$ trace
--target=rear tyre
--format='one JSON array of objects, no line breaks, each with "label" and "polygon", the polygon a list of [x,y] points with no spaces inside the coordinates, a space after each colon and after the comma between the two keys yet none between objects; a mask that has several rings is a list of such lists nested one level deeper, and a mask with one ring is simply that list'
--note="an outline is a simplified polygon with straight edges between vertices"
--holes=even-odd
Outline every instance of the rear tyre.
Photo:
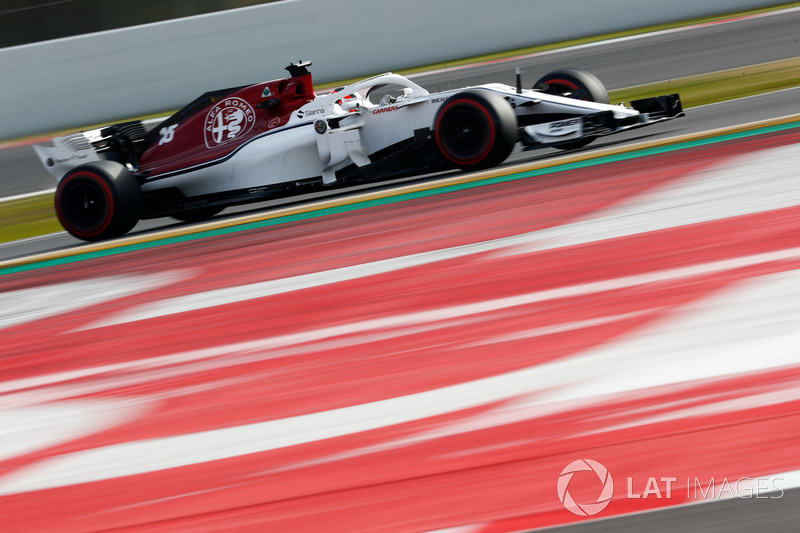
[{"label": "rear tyre", "polygon": [[465,170],[480,170],[495,166],[503,162],[511,152],[517,140],[517,121],[511,105],[498,95],[485,91],[465,91],[449,98],[438,110],[434,124],[434,136],[436,144],[441,154],[454,165]]},{"label": "rear tyre", "polygon": [[[607,89],[599,79],[589,72],[573,68],[564,68],[549,73],[538,80],[531,89],[549,94],[581,100],[609,104],[610,100]],[[561,149],[576,149],[587,145],[593,141],[596,137],[586,137],[578,140],[568,141],[552,145],[553,147]]]},{"label": "rear tyre", "polygon": [[55,207],[58,218],[65,229],[77,238],[88,241],[97,241],[117,237],[123,235],[132,229],[138,221],[141,211],[142,193],[136,178],[122,165],[116,162],[103,160],[76,167],[65,175],[58,185],[55,196]]},{"label": "rear tyre", "polygon": [[201,208],[193,209],[172,214],[171,216],[176,219],[185,222],[200,222],[211,218],[221,212],[225,208],[216,206],[210,206]]}]

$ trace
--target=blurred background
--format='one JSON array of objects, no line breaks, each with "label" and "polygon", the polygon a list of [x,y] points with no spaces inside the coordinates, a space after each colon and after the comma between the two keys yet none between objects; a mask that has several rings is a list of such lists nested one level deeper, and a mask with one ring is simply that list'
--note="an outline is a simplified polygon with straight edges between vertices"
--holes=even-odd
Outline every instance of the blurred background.
[{"label": "blurred background", "polygon": [[136,2],[110,2],[102,0],[42,0],[38,1],[6,0],[0,3],[0,47],[6,47],[144,24],[267,3],[276,0],[167,0]]}]

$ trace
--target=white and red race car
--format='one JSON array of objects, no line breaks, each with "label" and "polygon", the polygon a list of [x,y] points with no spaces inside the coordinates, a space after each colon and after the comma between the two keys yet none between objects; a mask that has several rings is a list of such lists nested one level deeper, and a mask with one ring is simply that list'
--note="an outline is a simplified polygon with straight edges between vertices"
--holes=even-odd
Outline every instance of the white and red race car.
[{"label": "white and red race car", "polygon": [[205,93],[169,118],[154,124],[135,120],[53,139],[53,146],[34,146],[36,153],[49,172],[58,180],[54,206],[61,224],[75,237],[93,242],[126,234],[140,219],[168,216],[192,222],[212,217],[227,206],[300,193],[326,187],[455,168],[475,170],[496,166],[506,159],[516,144],[574,149],[602,136],[684,115],[677,93],[629,102],[631,106],[611,105],[603,84],[588,72],[565,68],[542,77],[530,90],[522,89],[518,73],[516,87],[496,83],[431,93],[401,75],[389,73],[359,81],[321,95],[315,95],[307,61],[288,65],[289,78]]}]

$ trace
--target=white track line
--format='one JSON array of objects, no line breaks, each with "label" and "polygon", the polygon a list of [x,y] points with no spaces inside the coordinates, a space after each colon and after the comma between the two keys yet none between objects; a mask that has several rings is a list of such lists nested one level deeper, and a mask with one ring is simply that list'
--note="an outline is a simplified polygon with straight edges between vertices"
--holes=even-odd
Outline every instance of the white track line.
[{"label": "white track line", "polygon": [[[800,269],[748,280],[689,306],[619,340],[573,356],[511,372],[410,395],[275,420],[180,435],[110,445],[49,458],[0,478],[0,495],[16,494],[199,464],[333,438],[460,411],[518,397],[528,398],[510,417],[496,413],[490,420],[476,419],[474,426],[461,427],[465,430],[507,423],[521,415],[529,418],[556,413],[579,402],[594,404],[622,393],[646,394],[649,388],[671,385],[689,386],[700,379],[718,379],[800,364],[800,330],[796,327],[800,314]],[[778,314],[782,319],[766,329],[760,326]]]}]

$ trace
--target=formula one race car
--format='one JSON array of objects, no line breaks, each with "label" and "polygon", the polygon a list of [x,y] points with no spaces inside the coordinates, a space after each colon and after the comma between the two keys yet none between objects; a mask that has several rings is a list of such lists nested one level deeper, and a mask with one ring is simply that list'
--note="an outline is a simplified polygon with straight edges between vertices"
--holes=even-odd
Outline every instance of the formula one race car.
[{"label": "formula one race car", "polygon": [[288,65],[289,78],[208,92],[160,123],[127,122],[53,139],[53,147],[34,146],[39,158],[58,183],[54,202],[59,220],[70,234],[90,242],[126,234],[140,219],[169,216],[186,221],[206,220],[228,206],[371,180],[456,168],[475,170],[496,166],[506,159],[518,141],[527,147],[550,146],[566,149],[580,148],[600,136],[683,116],[679,95],[675,94],[632,101],[629,106],[611,105],[603,84],[588,72],[565,68],[542,77],[530,90],[522,89],[518,71],[516,87],[495,83],[433,94],[398,74],[386,73],[316,96],[306,61]]}]

